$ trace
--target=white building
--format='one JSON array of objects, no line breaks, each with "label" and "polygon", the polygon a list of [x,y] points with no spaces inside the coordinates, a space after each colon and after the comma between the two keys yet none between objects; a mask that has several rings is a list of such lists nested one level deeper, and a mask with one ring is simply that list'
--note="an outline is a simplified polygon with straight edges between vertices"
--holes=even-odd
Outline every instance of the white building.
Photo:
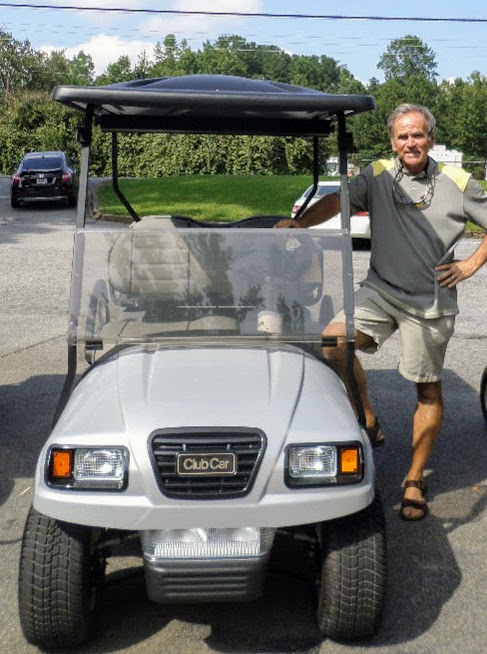
[{"label": "white building", "polygon": [[436,144],[428,153],[431,158],[438,162],[458,167],[462,167],[463,153],[459,151],[455,150],[447,150],[445,145]]}]

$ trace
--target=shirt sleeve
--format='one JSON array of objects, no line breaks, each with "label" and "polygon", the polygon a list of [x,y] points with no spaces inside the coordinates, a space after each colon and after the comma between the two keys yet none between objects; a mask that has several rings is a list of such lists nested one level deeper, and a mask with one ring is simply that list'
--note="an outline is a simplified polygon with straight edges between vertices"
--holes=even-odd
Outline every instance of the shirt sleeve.
[{"label": "shirt sleeve", "polygon": [[466,218],[487,231],[487,194],[476,180],[471,177],[467,184],[463,196],[464,210]]},{"label": "shirt sleeve", "polygon": [[358,211],[369,211],[368,194],[368,178],[372,176],[372,167],[369,165],[359,174],[349,180],[349,191],[351,210],[352,215]]}]

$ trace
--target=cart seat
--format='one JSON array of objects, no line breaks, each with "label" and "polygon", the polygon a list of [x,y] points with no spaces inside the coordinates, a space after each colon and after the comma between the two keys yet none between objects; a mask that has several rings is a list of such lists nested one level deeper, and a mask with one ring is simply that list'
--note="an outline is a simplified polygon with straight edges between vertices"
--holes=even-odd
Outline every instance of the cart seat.
[{"label": "cart seat", "polygon": [[228,314],[228,307],[232,302],[224,271],[218,269],[215,260],[205,261],[205,252],[194,252],[170,221],[160,218],[154,218],[135,223],[130,230],[125,231],[116,238],[108,257],[108,298],[109,310],[105,312],[108,320],[96,330],[91,330],[91,338],[113,343],[117,343],[129,340],[150,341],[165,336],[183,334],[189,331],[195,334],[235,333],[238,329],[238,323],[235,317]]}]

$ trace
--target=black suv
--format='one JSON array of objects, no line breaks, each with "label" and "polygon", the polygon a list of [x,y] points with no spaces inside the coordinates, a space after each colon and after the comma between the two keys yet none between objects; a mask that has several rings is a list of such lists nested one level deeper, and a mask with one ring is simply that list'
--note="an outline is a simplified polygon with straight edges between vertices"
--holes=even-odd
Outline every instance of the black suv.
[{"label": "black suv", "polygon": [[21,201],[56,200],[64,199],[70,207],[77,205],[78,183],[76,173],[64,152],[58,151],[32,152],[25,155],[18,168],[11,178],[11,208],[18,208]]}]

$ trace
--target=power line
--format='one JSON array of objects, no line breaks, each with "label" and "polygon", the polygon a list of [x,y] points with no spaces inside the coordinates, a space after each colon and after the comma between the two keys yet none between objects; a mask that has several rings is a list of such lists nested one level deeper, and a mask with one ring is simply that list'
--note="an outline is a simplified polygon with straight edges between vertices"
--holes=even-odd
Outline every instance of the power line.
[{"label": "power line", "polygon": [[135,14],[158,15],[169,15],[230,17],[288,19],[327,20],[360,21],[411,22],[436,22],[471,23],[487,23],[487,18],[445,17],[382,16],[356,16],[334,15],[304,14],[289,14],[258,12],[234,12],[228,11],[224,12],[197,10],[170,10],[114,7],[87,7],[71,5],[58,5],[23,3],[14,4],[0,1],[0,7],[11,8],[45,9],[57,11],[67,11],[90,12]]}]

